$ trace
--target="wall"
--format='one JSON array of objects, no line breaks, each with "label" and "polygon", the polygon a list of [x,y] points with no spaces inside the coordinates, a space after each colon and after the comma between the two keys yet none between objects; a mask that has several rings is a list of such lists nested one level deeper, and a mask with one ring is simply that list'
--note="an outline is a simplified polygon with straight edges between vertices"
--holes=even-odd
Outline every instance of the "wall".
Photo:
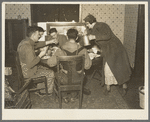
[{"label": "wall", "polygon": [[[83,20],[89,13],[94,15],[97,19],[97,21],[106,22],[111,28],[114,33],[121,41],[124,45],[126,49],[129,56],[130,63],[133,68],[134,66],[135,49],[136,43],[136,31],[137,23],[138,9],[138,5],[112,4],[81,4],[81,18],[79,19]],[[29,18],[29,24],[31,24],[31,15],[30,4],[6,4],[5,9],[6,10],[5,14],[5,18],[8,19],[16,19],[18,15],[21,15],[22,18]]]},{"label": "wall", "polygon": [[81,7],[81,20],[83,20],[89,13],[95,16],[97,20],[97,21],[102,22],[104,22],[108,24],[111,28],[114,33],[121,41],[123,44],[124,38],[124,23],[125,9],[125,5],[119,4],[82,4]]},{"label": "wall", "polygon": [[83,20],[89,13],[94,15],[97,19],[97,21],[102,22],[106,22],[111,28],[114,33],[121,41],[125,47],[127,51],[129,58],[129,60],[132,68],[133,66],[134,68],[135,56],[136,39],[137,23],[138,9],[138,5],[112,4],[82,4],[81,7],[81,20]]},{"label": "wall", "polygon": [[126,5],[125,8],[125,19],[124,34],[124,45],[128,53],[129,58],[131,66],[132,67],[134,67],[135,57],[136,41],[137,24],[138,14],[138,5]]},{"label": "wall", "polygon": [[27,19],[28,17],[29,21],[29,25],[31,25],[31,15],[30,4],[5,4],[5,19],[17,19],[18,15],[20,15],[22,19]]}]

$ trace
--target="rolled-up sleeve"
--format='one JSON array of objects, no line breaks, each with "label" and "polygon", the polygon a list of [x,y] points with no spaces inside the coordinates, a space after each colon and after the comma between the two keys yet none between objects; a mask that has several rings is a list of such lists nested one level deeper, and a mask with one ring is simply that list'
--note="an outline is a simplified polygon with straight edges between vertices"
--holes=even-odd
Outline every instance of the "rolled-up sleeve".
[{"label": "rolled-up sleeve", "polygon": [[34,46],[34,49],[36,49],[46,46],[46,42],[44,41],[40,41],[42,42],[36,42]]}]

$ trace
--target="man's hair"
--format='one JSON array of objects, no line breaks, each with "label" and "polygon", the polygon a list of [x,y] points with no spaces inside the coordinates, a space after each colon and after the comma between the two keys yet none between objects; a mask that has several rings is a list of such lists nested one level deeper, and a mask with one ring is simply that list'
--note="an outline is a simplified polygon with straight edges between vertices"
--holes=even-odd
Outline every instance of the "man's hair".
[{"label": "man's hair", "polygon": [[31,37],[31,36],[34,32],[39,31],[38,26],[29,26],[27,29],[27,36],[30,37]]},{"label": "man's hair", "polygon": [[90,14],[84,18],[85,23],[86,22],[89,22],[91,24],[95,22],[96,22],[96,18],[92,15]]},{"label": "man's hair", "polygon": [[57,32],[56,28],[52,28],[49,30],[49,34],[54,33],[52,32]]},{"label": "man's hair", "polygon": [[45,32],[45,31],[42,27],[38,27],[38,31],[41,32]]},{"label": "man's hair", "polygon": [[69,29],[67,32],[68,39],[76,39],[78,35],[78,31],[75,29]]}]

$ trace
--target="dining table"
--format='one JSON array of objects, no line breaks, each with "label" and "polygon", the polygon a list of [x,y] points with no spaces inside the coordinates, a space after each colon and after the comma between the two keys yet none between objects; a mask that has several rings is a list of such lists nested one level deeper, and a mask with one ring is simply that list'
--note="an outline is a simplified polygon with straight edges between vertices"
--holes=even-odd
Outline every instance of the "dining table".
[{"label": "dining table", "polygon": [[[96,49],[93,49],[93,52],[88,52],[89,56],[92,61],[92,65],[90,69],[89,70],[85,70],[85,75],[89,75],[90,77],[89,83],[90,82],[94,79],[98,80],[100,83],[101,84],[105,83],[104,82],[104,77],[103,62],[103,58],[100,53],[96,53],[98,52],[94,50]],[[40,66],[41,65],[45,67],[48,67],[49,68],[55,72],[57,72],[57,66],[51,67],[47,64],[48,57],[49,58],[53,55],[51,54],[52,55],[47,55],[42,58],[40,62]]]}]

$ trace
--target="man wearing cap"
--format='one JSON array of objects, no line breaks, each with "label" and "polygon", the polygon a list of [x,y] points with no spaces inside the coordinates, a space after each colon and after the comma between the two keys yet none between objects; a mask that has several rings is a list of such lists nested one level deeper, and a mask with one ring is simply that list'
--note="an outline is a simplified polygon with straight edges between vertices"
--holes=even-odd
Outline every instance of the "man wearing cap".
[{"label": "man wearing cap", "polygon": [[102,51],[102,54],[104,62],[104,74],[105,78],[104,78],[106,86],[105,92],[103,93],[107,94],[110,90],[110,86],[113,85],[122,85],[123,87],[123,95],[125,95],[126,94],[127,86],[126,82],[129,81],[131,73],[131,69],[127,54],[125,49],[121,42],[114,34],[109,26],[105,23],[101,22],[97,22],[95,17],[92,15],[90,14],[84,18],[85,24],[87,28],[87,34],[89,38],[89,40],[95,40],[95,42]]}]

